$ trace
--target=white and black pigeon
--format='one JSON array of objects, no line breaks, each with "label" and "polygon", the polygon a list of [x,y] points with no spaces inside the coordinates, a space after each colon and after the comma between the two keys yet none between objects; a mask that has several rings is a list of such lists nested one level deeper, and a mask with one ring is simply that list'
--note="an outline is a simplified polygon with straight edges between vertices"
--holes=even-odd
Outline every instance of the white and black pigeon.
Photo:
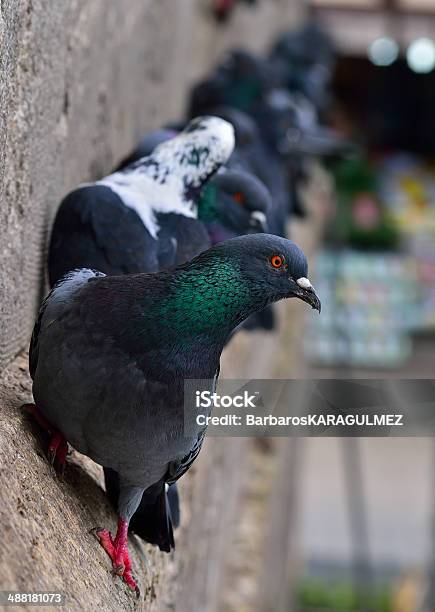
[{"label": "white and black pigeon", "polygon": [[[272,208],[272,199],[269,191],[263,182],[259,180],[251,170],[249,163],[238,149],[243,147],[247,148],[251,142],[251,121],[255,129],[253,120],[234,109],[229,109],[230,118],[218,113],[225,113],[225,109],[215,108],[211,114],[226,120],[234,126],[236,147],[226,165],[221,168],[205,185],[198,202],[198,218],[205,224],[211,239],[211,244],[215,244],[223,240],[240,235],[256,232],[268,232],[267,216]],[[163,128],[149,133],[142,138],[135,149],[121,163],[117,169],[121,169],[136,162],[143,157],[151,154],[157,146],[175,137],[178,133],[173,129]],[[242,116],[239,122],[233,121],[233,115]]]},{"label": "white and black pigeon", "polygon": [[66,273],[78,267],[90,267],[112,274],[121,274],[157,271],[162,268],[172,267],[189,259],[210,246],[209,238],[203,224],[197,220],[197,203],[203,186],[230,157],[235,143],[233,126],[220,118],[206,116],[192,120],[180,134],[157,147],[152,154],[121,170],[91,184],[86,184],[71,192],[62,202],[56,216],[50,242],[48,266],[51,286]]},{"label": "white and black pigeon", "polygon": [[[280,299],[298,297],[320,312],[320,302],[307,277],[307,261],[302,251],[289,240],[267,234],[253,234],[222,242],[175,270],[151,274],[108,276],[87,269],[71,272],[58,283],[44,301],[34,328],[30,349],[30,366],[35,404],[28,408],[51,433],[49,451],[52,461],[65,462],[67,441],[77,450],[117,474],[118,484],[118,530],[115,538],[107,530],[99,529],[97,535],[112,561],[114,570],[132,589],[137,590],[127,549],[129,523],[141,501],[145,500],[150,508],[146,530],[162,550],[170,551],[174,545],[164,486],[173,483],[187,471],[200,451],[206,429],[198,425],[187,434],[185,430],[184,381],[190,379],[206,380],[205,388],[212,391],[218,376],[221,352],[230,334],[249,315]],[[187,416],[196,414],[195,406],[186,405]]]}]

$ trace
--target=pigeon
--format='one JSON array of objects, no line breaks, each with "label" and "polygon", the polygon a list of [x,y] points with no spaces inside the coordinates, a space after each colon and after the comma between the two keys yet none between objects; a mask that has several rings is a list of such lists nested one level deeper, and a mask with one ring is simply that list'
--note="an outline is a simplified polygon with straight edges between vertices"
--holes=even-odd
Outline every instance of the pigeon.
[{"label": "pigeon", "polygon": [[282,74],[275,69],[274,63],[267,58],[241,49],[235,49],[229,53],[225,55],[223,61],[215,67],[209,75],[193,87],[190,93],[188,108],[188,113],[190,117],[200,116],[215,106],[230,106],[249,113],[255,103],[259,101],[272,89],[281,84]]},{"label": "pigeon", "polygon": [[336,48],[328,33],[323,30],[321,24],[316,20],[310,20],[301,29],[287,32],[277,38],[270,52],[269,57],[277,72],[281,73],[282,82],[291,92],[299,91],[308,97],[316,106],[319,112],[323,113],[328,106],[330,99],[329,91],[335,64]]},{"label": "pigeon", "polygon": [[228,159],[234,148],[234,130],[228,122],[216,117],[198,117],[190,122],[179,135],[159,145],[152,154],[121,170],[93,183],[84,185],[68,194],[61,204],[56,216],[51,237],[48,261],[49,280],[52,287],[65,273],[79,267],[90,267],[109,274],[124,274],[157,271],[162,268],[173,267],[191,258],[211,245],[203,224],[197,218],[197,203],[203,186]]},{"label": "pigeon", "polygon": [[286,220],[289,213],[298,212],[301,208],[296,189],[290,183],[286,157],[283,144],[287,144],[287,133],[293,126],[295,114],[288,104],[288,91],[277,89],[277,81],[269,70],[270,64],[265,59],[246,52],[234,51],[210,76],[200,83],[192,90],[189,108],[190,116],[204,112],[216,114],[233,124],[236,135],[236,148],[228,165],[237,165],[255,174],[268,188],[272,197],[272,205],[268,214],[269,231],[280,236],[286,236]]},{"label": "pigeon", "polygon": [[[285,236],[287,215],[302,217],[306,215],[305,207],[299,195],[302,173],[301,167],[304,156],[338,156],[352,154],[355,146],[329,128],[319,123],[316,105],[300,92],[290,92],[286,87],[288,79],[288,67],[278,40],[277,51],[273,51],[268,59],[245,51],[235,50],[230,54],[213,70],[209,76],[195,86],[191,93],[189,108],[190,116],[204,113],[215,114],[231,122],[236,130],[236,146],[242,141],[238,136],[238,131],[248,136],[250,144],[245,148],[245,157],[241,155],[241,147],[237,146],[228,164],[241,163],[265,183],[271,193],[273,205],[269,215],[270,232]],[[242,120],[241,111],[248,113],[258,132],[249,127],[246,119]],[[309,29],[310,37],[318,31]],[[228,109],[233,109],[233,118]]]},{"label": "pigeon", "polygon": [[[247,114],[235,108],[228,106],[218,106],[209,109],[207,114],[221,118],[232,124],[235,131],[235,139],[236,147],[226,165],[233,168],[236,167],[253,172],[246,158],[249,148],[259,137],[259,132],[254,120]],[[121,170],[145,156],[150,155],[158,145],[174,137],[185,128],[186,123],[180,122],[154,131],[147,134],[141,139],[135,149],[125,158],[121,162],[115,170]]]},{"label": "pigeon", "polygon": [[[292,241],[267,234],[251,234],[222,242],[173,270],[150,274],[111,276],[87,269],[70,272],[51,291],[43,302],[34,328],[30,346],[29,362],[34,402],[30,411],[51,433],[49,452],[52,461],[65,461],[67,443],[117,475],[118,487],[118,526],[115,538],[106,529],[97,529],[96,534],[112,562],[114,572],[122,577],[129,587],[138,593],[128,552],[129,523],[142,500],[149,506],[147,531],[161,550],[168,551],[175,547],[165,488],[178,480],[191,466],[201,449],[206,428],[197,424],[185,434],[184,380],[205,380],[204,389],[214,391],[219,373],[220,356],[228,336],[247,316],[271,303],[286,298],[299,298],[320,312],[320,301],[307,276],[307,262],[304,253]],[[196,414],[194,406],[186,405],[187,416]]]},{"label": "pigeon", "polygon": [[250,173],[241,170],[222,168],[204,187],[198,207],[198,218],[204,223],[213,245],[233,237],[250,233],[266,232],[268,227],[267,220],[267,213],[271,206],[271,198],[268,190],[263,183]]},{"label": "pigeon", "polygon": [[268,207],[267,220],[269,231],[277,235],[286,236],[285,222],[289,206],[288,177],[287,170],[282,157],[273,146],[269,145],[263,137],[254,118],[243,111],[229,106],[212,107],[211,112],[231,123],[235,131],[236,146],[227,164],[228,168],[243,170],[256,176],[268,188],[272,204]]},{"label": "pigeon", "polygon": [[269,164],[257,164],[259,168],[258,174],[269,188],[273,196],[274,206],[273,211],[275,224],[271,226],[277,234],[284,235],[286,216],[303,218],[307,215],[304,202],[300,195],[301,186],[306,182],[309,163],[313,158],[331,159],[352,156],[358,151],[355,144],[342,136],[334,130],[319,124],[316,110],[313,104],[301,94],[291,94],[285,89],[274,88],[264,99],[253,107],[252,114],[259,127],[262,141],[268,152]]},{"label": "pigeon", "polygon": [[[255,123],[247,116],[231,108],[227,114],[224,109],[217,109],[211,115],[220,117],[233,124],[235,135],[236,148],[228,161],[228,168],[224,166],[206,183],[198,200],[198,217],[205,225],[211,239],[211,244],[239,235],[254,232],[268,232],[267,214],[272,207],[271,197],[267,187],[249,170],[249,163],[235,158],[239,141],[245,148],[254,137],[250,130],[255,130]],[[137,147],[120,165],[120,169],[139,160],[143,156],[151,154],[156,146],[175,137],[176,132],[168,129],[161,129],[146,135],[140,142]],[[220,116],[228,114],[235,124],[225,116]],[[233,118],[237,116],[238,122]]]}]

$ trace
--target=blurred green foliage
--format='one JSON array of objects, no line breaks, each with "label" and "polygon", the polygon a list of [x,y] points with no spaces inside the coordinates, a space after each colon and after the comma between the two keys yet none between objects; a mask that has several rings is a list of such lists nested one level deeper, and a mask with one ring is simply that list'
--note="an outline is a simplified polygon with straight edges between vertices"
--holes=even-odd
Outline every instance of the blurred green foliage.
[{"label": "blurred green foliage", "polygon": [[388,586],[379,586],[375,588],[373,592],[363,594],[357,591],[351,583],[343,581],[339,582],[328,582],[312,579],[305,579],[297,586],[296,593],[296,609],[300,612],[328,611],[335,612],[357,612],[361,610],[369,610],[372,612],[392,612],[391,592]]}]

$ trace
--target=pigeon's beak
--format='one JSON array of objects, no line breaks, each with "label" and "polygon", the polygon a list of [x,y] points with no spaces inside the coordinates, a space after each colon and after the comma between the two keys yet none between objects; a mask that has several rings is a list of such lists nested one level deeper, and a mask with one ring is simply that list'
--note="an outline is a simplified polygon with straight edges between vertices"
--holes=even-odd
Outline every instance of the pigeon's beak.
[{"label": "pigeon's beak", "polygon": [[266,215],[261,211],[253,211],[250,216],[250,226],[254,232],[261,233],[268,233],[269,230]]},{"label": "pigeon's beak", "polygon": [[318,310],[319,314],[321,311],[321,302],[309,280],[305,276],[296,281],[297,288],[294,293],[297,297],[310,305],[314,309]]}]

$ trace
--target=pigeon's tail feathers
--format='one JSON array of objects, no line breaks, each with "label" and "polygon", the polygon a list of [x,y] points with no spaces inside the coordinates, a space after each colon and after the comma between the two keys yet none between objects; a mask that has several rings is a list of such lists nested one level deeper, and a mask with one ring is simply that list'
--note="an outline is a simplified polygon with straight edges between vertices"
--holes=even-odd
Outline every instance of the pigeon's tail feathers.
[{"label": "pigeon's tail feathers", "polygon": [[115,510],[117,510],[118,500],[120,487],[119,484],[119,477],[117,472],[113,469],[104,467],[104,474],[106,495],[110,503]]},{"label": "pigeon's tail feathers", "polygon": [[131,530],[137,535],[149,543],[158,546],[161,551],[170,553],[175,547],[171,511],[164,482],[161,481],[144,492],[141,502],[130,523]]},{"label": "pigeon's tail feathers", "polygon": [[43,331],[45,326],[56,320],[63,312],[66,304],[70,301],[75,293],[86,283],[92,278],[100,276],[104,276],[104,274],[98,271],[89,269],[77,269],[66,274],[55,284],[42,303],[34,326],[29,349],[29,368],[32,380],[36,372],[39,354],[39,343],[40,335]]},{"label": "pigeon's tail feathers", "polygon": [[[157,545],[163,552],[169,552],[175,548],[173,533],[173,525],[177,528],[179,520],[179,509],[178,494],[176,490],[170,494],[171,504],[169,503],[165,484],[162,480],[147,489],[144,493],[140,504],[130,522],[130,530],[150,544]],[[108,468],[104,468],[106,494],[113,507],[117,510],[119,491],[119,477],[117,472]],[[174,508],[174,522],[172,518],[171,508]]]},{"label": "pigeon's tail feathers", "polygon": [[178,490],[176,482],[168,487],[167,492],[167,498],[169,505],[173,528],[178,528],[180,524],[180,502]]}]

